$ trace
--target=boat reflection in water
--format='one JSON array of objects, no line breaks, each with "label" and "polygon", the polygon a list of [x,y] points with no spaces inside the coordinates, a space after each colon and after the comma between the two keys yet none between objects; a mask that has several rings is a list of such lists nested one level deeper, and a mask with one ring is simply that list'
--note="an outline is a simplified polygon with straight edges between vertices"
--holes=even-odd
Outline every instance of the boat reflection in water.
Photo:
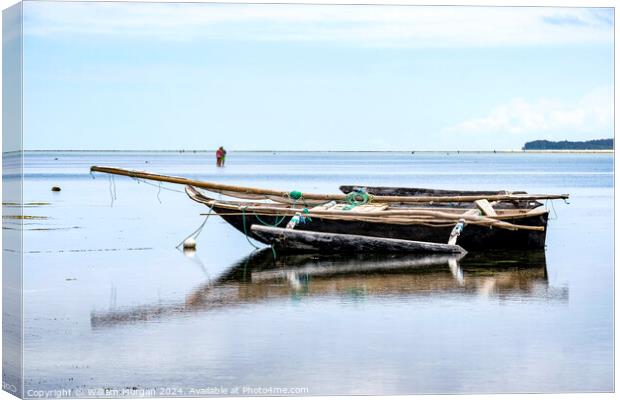
[{"label": "boat reflection in water", "polygon": [[482,296],[508,300],[568,301],[568,289],[550,287],[547,278],[545,251],[498,252],[481,254],[471,253],[465,255],[392,255],[382,256],[356,255],[278,255],[275,259],[271,249],[267,248],[251,254],[234,265],[218,278],[204,283],[187,295],[185,302],[177,304],[143,306],[91,313],[91,326],[97,328],[132,322],[146,321],[181,314],[197,312],[295,297],[326,297],[355,295],[368,297],[385,296],[417,297],[450,294],[457,296]]}]

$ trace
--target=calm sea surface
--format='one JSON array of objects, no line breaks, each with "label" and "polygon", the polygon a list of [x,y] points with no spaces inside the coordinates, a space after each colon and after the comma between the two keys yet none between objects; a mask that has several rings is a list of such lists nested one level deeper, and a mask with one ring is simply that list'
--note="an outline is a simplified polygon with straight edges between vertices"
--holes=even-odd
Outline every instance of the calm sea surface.
[{"label": "calm sea surface", "polygon": [[[25,214],[42,218],[25,219],[24,301],[26,389],[81,389],[84,396],[103,390],[147,390],[146,394],[191,396],[238,390],[238,395],[273,394],[279,389],[308,394],[392,394],[613,391],[613,155],[595,154],[228,153],[226,168],[217,169],[212,153],[78,153],[38,152],[25,155]],[[198,251],[188,256],[174,247],[201,224],[208,209],[190,200],[178,186],[139,183],[133,179],[88,173],[91,165],[119,166],[225,183],[301,191],[336,192],[341,184],[408,186],[454,189],[525,190],[532,193],[570,193],[569,203],[554,201],[545,252],[469,254],[455,264],[444,259],[382,258],[279,257],[275,266],[271,252],[257,252],[244,236],[217,217],[211,217],[198,238]],[[51,192],[51,186],[61,186],[62,192]]]}]

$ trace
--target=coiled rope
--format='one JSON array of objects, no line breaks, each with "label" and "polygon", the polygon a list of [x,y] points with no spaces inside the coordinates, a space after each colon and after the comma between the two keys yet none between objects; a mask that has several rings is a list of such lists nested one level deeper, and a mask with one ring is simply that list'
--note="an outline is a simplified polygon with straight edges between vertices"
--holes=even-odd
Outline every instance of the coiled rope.
[{"label": "coiled rope", "polygon": [[299,200],[303,198],[303,194],[302,192],[297,190],[294,190],[288,193],[288,197],[292,198],[294,200]]},{"label": "coiled rope", "polygon": [[346,195],[345,200],[348,206],[344,207],[344,210],[350,210],[358,206],[367,204],[373,202],[374,196],[368,193],[364,190],[354,190]]}]

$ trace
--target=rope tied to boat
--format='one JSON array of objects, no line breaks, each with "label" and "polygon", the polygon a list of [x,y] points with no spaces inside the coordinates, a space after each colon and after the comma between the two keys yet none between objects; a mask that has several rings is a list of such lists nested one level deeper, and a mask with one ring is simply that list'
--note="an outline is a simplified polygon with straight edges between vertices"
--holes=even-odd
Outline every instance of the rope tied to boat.
[{"label": "rope tied to boat", "polygon": [[[546,200],[545,202],[545,206],[548,210],[548,204],[551,204],[551,208],[553,212],[553,218],[550,213],[548,219],[550,220],[557,220],[558,218],[558,214],[557,214],[553,200]],[[565,202],[567,201],[565,200],[564,200]]]},{"label": "rope tied to boat", "polygon": [[297,190],[293,190],[288,193],[288,197],[289,197],[294,200],[299,200],[303,198],[303,194],[302,192]]},{"label": "rope tied to boat", "polygon": [[113,175],[110,175],[109,178],[109,187],[111,203],[110,202],[110,207],[113,207],[114,201],[117,199],[116,188],[115,180]]},{"label": "rope tied to boat", "polygon": [[259,249],[259,247],[255,245],[255,244],[251,242],[248,233],[246,219],[246,212],[247,206],[244,206],[239,208],[241,210],[242,214],[242,223],[245,236],[246,239],[250,245],[256,249]]},{"label": "rope tied to boat", "polygon": [[[244,206],[239,208],[241,210],[242,214],[242,223],[245,237],[248,243],[257,250],[261,248],[260,247],[254,244],[250,239],[250,237],[248,233],[246,219],[246,211],[248,206]],[[271,248],[274,259],[274,261],[277,257],[276,251],[274,246],[272,244]],[[258,215],[255,214],[255,215],[258,220]]]},{"label": "rope tied to boat", "polygon": [[350,210],[358,206],[367,204],[373,202],[374,196],[370,194],[363,189],[357,189],[350,192],[345,196],[345,200],[348,205],[344,207],[344,210]]},{"label": "rope tied to boat", "polygon": [[[302,214],[307,214],[302,217],[302,223],[305,223],[307,219],[307,221],[311,221],[310,217],[306,216],[309,212],[307,205],[304,199],[301,191],[294,190],[284,194],[285,199],[287,197],[293,199],[292,209],[294,210],[297,204],[300,199],[306,207],[302,210]],[[253,215],[261,224],[265,226],[278,227],[282,224],[287,217],[286,213],[283,215],[274,215],[274,222],[272,223],[267,222],[262,219],[259,214],[252,210]],[[245,223],[245,218],[247,206],[244,206],[242,210]]]},{"label": "rope tied to boat", "polygon": [[286,226],[286,229],[294,229],[297,224],[304,224],[312,221],[310,217],[307,215],[309,212],[307,208],[305,208],[300,212],[296,212]]},{"label": "rope tied to boat", "polygon": [[[270,223],[263,221],[259,215],[254,211],[252,211],[252,213],[261,224],[267,226],[277,227],[283,222],[286,217],[286,215],[279,216],[275,216],[275,221],[274,223]],[[243,208],[247,208],[247,205],[246,207]]]},{"label": "rope tied to boat", "polygon": [[[203,230],[209,218],[212,213],[212,209],[210,208],[208,213],[206,217],[202,223],[198,228],[179,243],[175,248],[178,249],[185,244],[187,240],[191,238],[195,241]],[[195,244],[194,242],[194,246],[195,248]]]},{"label": "rope tied to boat", "polygon": [[143,183],[150,186],[158,188],[158,198],[161,191],[161,190],[165,190],[169,191],[174,192],[185,194],[185,192],[184,191],[168,187],[164,185],[160,182],[157,184],[152,183],[142,178],[134,177],[130,177],[134,180],[135,180],[138,184]]},{"label": "rope tied to boat", "polygon": [[[213,209],[209,206],[209,211],[206,216],[206,217],[200,226],[194,231],[179,243],[175,248],[178,249],[182,246],[185,248],[189,239],[193,239],[194,243],[192,245],[190,242],[189,246],[195,248],[195,242],[203,230],[209,218],[213,214]],[[138,178],[133,178],[135,179],[140,182]],[[218,199],[221,198],[221,194]],[[160,188],[161,191],[161,185]],[[159,197],[159,192],[158,195]]]},{"label": "rope tied to boat", "polygon": [[298,190],[291,190],[293,191],[283,193],[282,197],[286,199],[292,199],[293,201],[293,207],[295,207],[300,199],[303,204],[303,205],[307,207],[308,206],[302,192]]}]

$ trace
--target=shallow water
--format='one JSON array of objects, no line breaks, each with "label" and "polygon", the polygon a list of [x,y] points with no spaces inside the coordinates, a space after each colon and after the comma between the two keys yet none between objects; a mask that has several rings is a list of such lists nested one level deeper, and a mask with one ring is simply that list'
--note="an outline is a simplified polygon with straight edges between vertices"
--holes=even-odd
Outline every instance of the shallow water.
[{"label": "shallow water", "polygon": [[[119,390],[118,395],[203,395],[238,389],[241,395],[282,393],[283,388],[306,394],[386,394],[613,391],[613,155],[605,154],[228,153],[226,168],[217,170],[211,153],[72,153],[35,152],[26,154],[24,198],[26,215],[37,217],[24,220],[24,302],[26,395],[37,395],[31,390],[72,389],[84,397]],[[127,178],[88,174],[90,164],[135,168],[214,181],[289,190],[336,192],[340,184],[367,184],[481,190],[525,190],[532,193],[571,193],[570,204],[554,201],[545,252],[470,254],[458,261],[402,258],[279,258],[274,267],[271,251],[257,253],[244,236],[217,217],[211,217],[199,237],[197,253],[189,257],[174,247],[201,224],[208,209],[188,199],[180,187],[149,185]],[[62,192],[49,191],[56,184]]]}]

